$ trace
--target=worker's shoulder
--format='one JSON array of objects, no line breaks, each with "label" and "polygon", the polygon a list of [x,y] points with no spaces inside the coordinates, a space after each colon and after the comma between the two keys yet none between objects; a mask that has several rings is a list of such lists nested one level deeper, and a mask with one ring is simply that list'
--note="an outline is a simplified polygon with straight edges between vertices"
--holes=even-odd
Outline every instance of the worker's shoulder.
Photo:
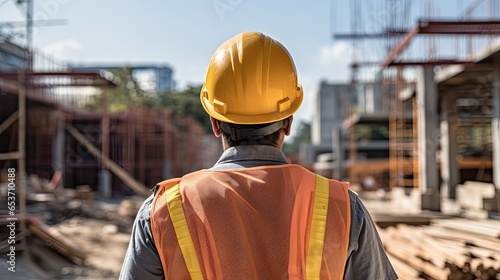
[{"label": "worker's shoulder", "polygon": [[162,192],[179,183],[181,179],[182,178],[171,178],[157,183],[151,190],[153,191],[153,196],[156,196],[159,191],[161,190]]},{"label": "worker's shoulder", "polygon": [[357,220],[360,222],[370,217],[370,215],[359,196],[356,192],[350,189],[349,190],[348,192],[350,200],[351,216],[353,220]]},{"label": "worker's shoulder", "polygon": [[153,188],[155,196],[160,190],[163,192],[174,186],[183,182],[189,181],[192,178],[202,176],[205,174],[208,169],[204,169],[196,171],[187,174],[181,177],[177,177],[164,180],[156,184],[154,188]]},{"label": "worker's shoulder", "polygon": [[358,204],[360,201],[359,195],[353,190],[352,189],[348,189],[348,192],[351,203]]},{"label": "worker's shoulder", "polygon": [[172,178],[170,179],[169,179],[162,181],[157,184],[157,187],[167,188],[171,187],[180,182],[181,178]]},{"label": "worker's shoulder", "polygon": [[136,218],[136,222],[142,223],[142,222],[151,220],[150,219],[150,213],[151,209],[154,199],[154,194],[152,194],[144,200],[142,204],[137,213]]}]

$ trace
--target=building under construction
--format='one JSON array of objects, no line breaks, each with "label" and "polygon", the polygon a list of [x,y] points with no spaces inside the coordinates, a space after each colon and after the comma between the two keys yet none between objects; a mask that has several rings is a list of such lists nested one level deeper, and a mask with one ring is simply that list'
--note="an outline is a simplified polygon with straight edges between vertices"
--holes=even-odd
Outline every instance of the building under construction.
[{"label": "building under construction", "polygon": [[[357,0],[347,2],[333,1],[333,42],[346,42],[351,58],[351,82],[342,84],[322,83],[316,101],[316,115],[313,124],[313,145],[311,159],[317,154],[316,170],[331,176],[360,185],[362,190],[390,189],[388,199],[371,210],[375,221],[381,228],[380,233],[389,256],[401,279],[497,279],[500,274],[500,261],[498,244],[500,207],[500,2],[484,0],[461,1]],[[442,221],[446,214],[457,215],[466,219]],[[483,238],[494,243],[481,245]],[[378,91],[373,90],[373,84],[377,85]]]},{"label": "building under construction", "polygon": [[[499,34],[500,4],[496,1],[478,1],[450,3],[445,4],[435,1],[401,1],[353,1],[349,3],[337,3],[337,12],[342,14],[342,8],[350,9],[350,25],[335,23],[333,36],[335,41],[348,41],[352,47],[352,78],[350,84],[340,85],[322,84],[317,99],[318,113],[313,126],[313,142],[321,152],[321,146],[334,155],[333,175],[355,182],[363,183],[363,178],[375,176],[379,184],[394,188],[419,189],[422,194],[422,209],[440,211],[441,197],[455,199],[457,195],[457,185],[470,181],[493,183],[498,191],[500,184],[500,166],[497,162],[500,154],[497,119],[500,114],[497,83],[497,58],[500,54]],[[498,212],[496,204],[485,200],[485,208]],[[451,20],[450,10],[459,10],[455,21]],[[438,12],[445,8],[446,21]],[[374,150],[362,151],[369,146],[379,146]],[[384,17],[376,18],[382,12]],[[370,5],[379,8],[369,9]]]}]

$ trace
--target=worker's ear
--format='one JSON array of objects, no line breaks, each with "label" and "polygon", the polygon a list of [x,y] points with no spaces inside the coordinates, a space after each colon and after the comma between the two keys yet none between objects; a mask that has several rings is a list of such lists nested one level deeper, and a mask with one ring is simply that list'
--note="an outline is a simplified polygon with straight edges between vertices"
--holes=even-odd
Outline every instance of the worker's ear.
[{"label": "worker's ear", "polygon": [[288,122],[284,125],[283,130],[286,136],[289,136],[291,131],[291,128],[293,120],[293,115],[292,115],[288,118]]},{"label": "worker's ear", "polygon": [[210,117],[210,120],[212,125],[212,129],[216,137],[220,137],[222,134],[220,126],[219,121],[215,119],[212,117]]}]

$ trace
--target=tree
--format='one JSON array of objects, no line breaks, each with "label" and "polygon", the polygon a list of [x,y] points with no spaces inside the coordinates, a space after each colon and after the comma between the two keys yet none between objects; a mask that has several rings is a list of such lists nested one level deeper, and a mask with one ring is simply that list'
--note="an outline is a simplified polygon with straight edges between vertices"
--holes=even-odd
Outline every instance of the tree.
[{"label": "tree", "polygon": [[144,104],[146,98],[143,91],[140,88],[138,84],[133,77],[131,68],[124,68],[116,70],[114,69],[110,71],[119,79],[119,83],[117,87],[107,90],[102,94],[93,96],[91,101],[85,106],[99,110],[103,110],[106,102],[107,106],[107,110],[111,112],[117,112],[127,110]]},{"label": "tree", "polygon": [[117,87],[108,90],[102,94],[93,96],[90,102],[85,106],[98,110],[103,110],[106,102],[108,112],[116,112],[128,110],[139,107],[154,108],[159,110],[167,108],[171,110],[174,114],[184,115],[192,117],[203,126],[206,133],[211,133],[211,125],[208,117],[201,104],[199,96],[202,85],[189,85],[182,91],[165,92],[156,94],[146,94],[140,87],[138,83],[134,78],[132,68],[124,68],[120,69],[114,69],[110,71],[119,79],[119,83]]},{"label": "tree", "polygon": [[202,125],[206,133],[211,133],[211,125],[208,114],[205,111],[200,101],[200,97],[201,85],[198,86],[188,85],[187,88],[180,92],[169,92],[161,93],[156,100],[148,100],[146,104],[147,106],[164,108],[166,107],[172,110],[174,114],[184,115],[193,117],[198,122]]}]

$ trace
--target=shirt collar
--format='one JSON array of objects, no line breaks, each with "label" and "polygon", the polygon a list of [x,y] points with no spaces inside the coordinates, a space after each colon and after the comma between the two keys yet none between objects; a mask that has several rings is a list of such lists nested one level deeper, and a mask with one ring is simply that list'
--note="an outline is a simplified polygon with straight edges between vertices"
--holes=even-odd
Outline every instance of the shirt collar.
[{"label": "shirt collar", "polygon": [[285,156],[282,151],[278,148],[273,146],[263,145],[240,145],[242,146],[237,146],[226,149],[217,162],[214,167],[224,164],[229,163],[236,163],[242,161],[267,161],[274,162],[274,164],[279,163],[286,164],[287,160]]}]

